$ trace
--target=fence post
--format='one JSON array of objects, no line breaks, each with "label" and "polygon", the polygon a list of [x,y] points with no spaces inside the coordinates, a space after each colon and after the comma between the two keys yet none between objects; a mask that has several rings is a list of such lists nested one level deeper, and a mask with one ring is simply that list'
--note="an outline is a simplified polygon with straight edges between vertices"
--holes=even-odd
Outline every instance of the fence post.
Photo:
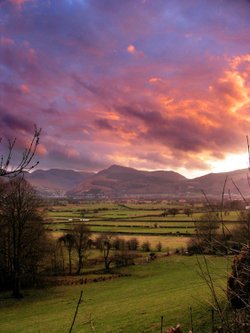
[{"label": "fence post", "polygon": [[193,316],[192,312],[192,308],[191,305],[189,309],[190,311],[190,319],[191,329],[192,333],[194,333],[193,322]]},{"label": "fence post", "polygon": [[212,333],[214,333],[214,327],[215,329],[214,324],[214,310],[212,307],[211,312],[212,326]]},{"label": "fence post", "polygon": [[161,331],[159,332],[163,333],[163,316],[161,316]]}]

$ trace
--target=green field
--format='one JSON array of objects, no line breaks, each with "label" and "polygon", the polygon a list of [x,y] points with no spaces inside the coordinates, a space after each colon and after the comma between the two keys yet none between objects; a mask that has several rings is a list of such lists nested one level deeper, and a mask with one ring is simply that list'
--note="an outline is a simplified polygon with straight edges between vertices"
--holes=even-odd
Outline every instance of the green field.
[{"label": "green field", "polygon": [[[73,316],[80,291],[83,290],[83,299],[73,332],[86,333],[94,332],[99,333],[116,333],[120,332],[127,333],[158,333],[160,329],[160,316],[164,316],[164,327],[179,323],[183,324],[186,332],[190,329],[189,307],[192,306],[195,332],[209,332],[210,305],[208,305],[211,300],[208,288],[198,273],[196,257],[171,256],[166,258],[157,260],[148,264],[132,266],[123,269],[119,272],[130,275],[108,281],[72,286],[64,286],[46,289],[25,291],[25,298],[18,301],[9,298],[6,293],[0,295],[0,333],[7,333],[57,333],[68,332]],[[230,265],[225,258],[209,257],[209,264],[216,284],[225,287],[227,270]],[[95,330],[92,330],[88,322],[90,317],[93,319]]]},{"label": "green field", "polygon": [[[152,237],[157,236],[166,236],[179,237],[180,235],[190,237],[195,234],[195,224],[204,212],[201,211],[201,207],[197,206],[193,207],[193,212],[190,216],[184,215],[185,205],[174,205],[179,209],[179,213],[175,215],[162,216],[163,212],[168,208],[174,207],[173,206],[161,203],[145,203],[121,204],[120,203],[102,203],[70,204],[63,206],[56,206],[47,213],[47,219],[45,223],[46,226],[54,236],[72,229],[75,224],[80,223],[82,219],[86,219],[86,224],[94,234],[99,233],[111,233],[115,235],[132,235],[136,237],[143,236],[148,236],[147,241],[151,242]],[[224,215],[225,225],[227,230],[232,230],[237,222],[238,212],[232,211]],[[187,241],[180,246],[185,248]],[[84,216],[80,213],[84,211]]]},{"label": "green field", "polygon": [[126,227],[116,226],[118,227],[112,226],[113,227],[107,226],[91,226],[90,230],[94,232],[107,232],[105,233],[111,232],[115,233],[132,234],[138,235],[139,234],[146,234],[150,235],[155,234],[159,235],[163,234],[167,235],[171,233],[183,233],[194,232],[194,229],[179,228],[173,227],[160,228],[140,227]]}]

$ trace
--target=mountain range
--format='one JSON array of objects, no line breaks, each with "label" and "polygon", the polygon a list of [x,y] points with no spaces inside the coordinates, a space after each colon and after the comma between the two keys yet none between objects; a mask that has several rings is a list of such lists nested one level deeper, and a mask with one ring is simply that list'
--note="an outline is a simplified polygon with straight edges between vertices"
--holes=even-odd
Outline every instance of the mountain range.
[{"label": "mountain range", "polygon": [[230,196],[239,197],[242,195],[249,196],[250,190],[247,176],[248,170],[246,169],[233,171],[225,173],[212,173],[199,177],[193,179],[189,179],[174,171],[143,171],[117,165],[113,165],[108,168],[100,171],[96,173],[80,172],[72,170],[52,169],[46,170],[37,170],[26,175],[27,179],[43,196],[84,198],[89,199],[110,199],[133,198],[157,199],[164,198],[190,198],[202,196],[203,191],[209,196],[220,197],[226,180],[225,195]]}]

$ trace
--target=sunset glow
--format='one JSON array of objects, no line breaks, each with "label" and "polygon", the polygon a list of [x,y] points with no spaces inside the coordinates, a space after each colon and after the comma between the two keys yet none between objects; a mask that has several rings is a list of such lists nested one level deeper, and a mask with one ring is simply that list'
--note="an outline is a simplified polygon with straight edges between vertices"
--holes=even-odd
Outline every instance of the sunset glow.
[{"label": "sunset glow", "polygon": [[250,3],[246,0],[233,1],[139,0],[130,1],[102,0],[62,0],[58,1],[20,0],[7,0],[0,3],[0,87],[0,112],[1,136],[6,139],[17,137],[20,143],[16,148],[21,150],[23,145],[32,135],[34,124],[42,128],[41,143],[37,153],[41,168],[60,168],[90,171],[96,171],[115,164],[148,170],[175,170],[190,178],[211,172],[219,172],[248,167],[246,137],[250,132]]}]

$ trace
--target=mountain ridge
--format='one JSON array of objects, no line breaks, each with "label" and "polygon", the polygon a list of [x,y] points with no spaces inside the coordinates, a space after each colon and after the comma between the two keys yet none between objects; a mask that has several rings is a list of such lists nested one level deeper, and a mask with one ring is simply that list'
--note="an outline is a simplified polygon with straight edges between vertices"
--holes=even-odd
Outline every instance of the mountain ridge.
[{"label": "mountain ridge", "polygon": [[150,171],[140,170],[115,164],[107,168],[95,173],[60,169],[36,170],[27,176],[27,180],[34,186],[44,195],[63,196],[92,199],[127,198],[133,197],[148,198],[174,198],[178,197],[187,198],[201,196],[203,191],[210,195],[219,197],[223,187],[227,176],[226,192],[230,191],[234,196],[239,195],[238,191],[231,179],[239,186],[243,195],[248,195],[249,189],[247,178],[248,169],[235,170],[229,172],[215,173],[211,173],[191,179],[171,170],[165,171],[164,170]]}]

